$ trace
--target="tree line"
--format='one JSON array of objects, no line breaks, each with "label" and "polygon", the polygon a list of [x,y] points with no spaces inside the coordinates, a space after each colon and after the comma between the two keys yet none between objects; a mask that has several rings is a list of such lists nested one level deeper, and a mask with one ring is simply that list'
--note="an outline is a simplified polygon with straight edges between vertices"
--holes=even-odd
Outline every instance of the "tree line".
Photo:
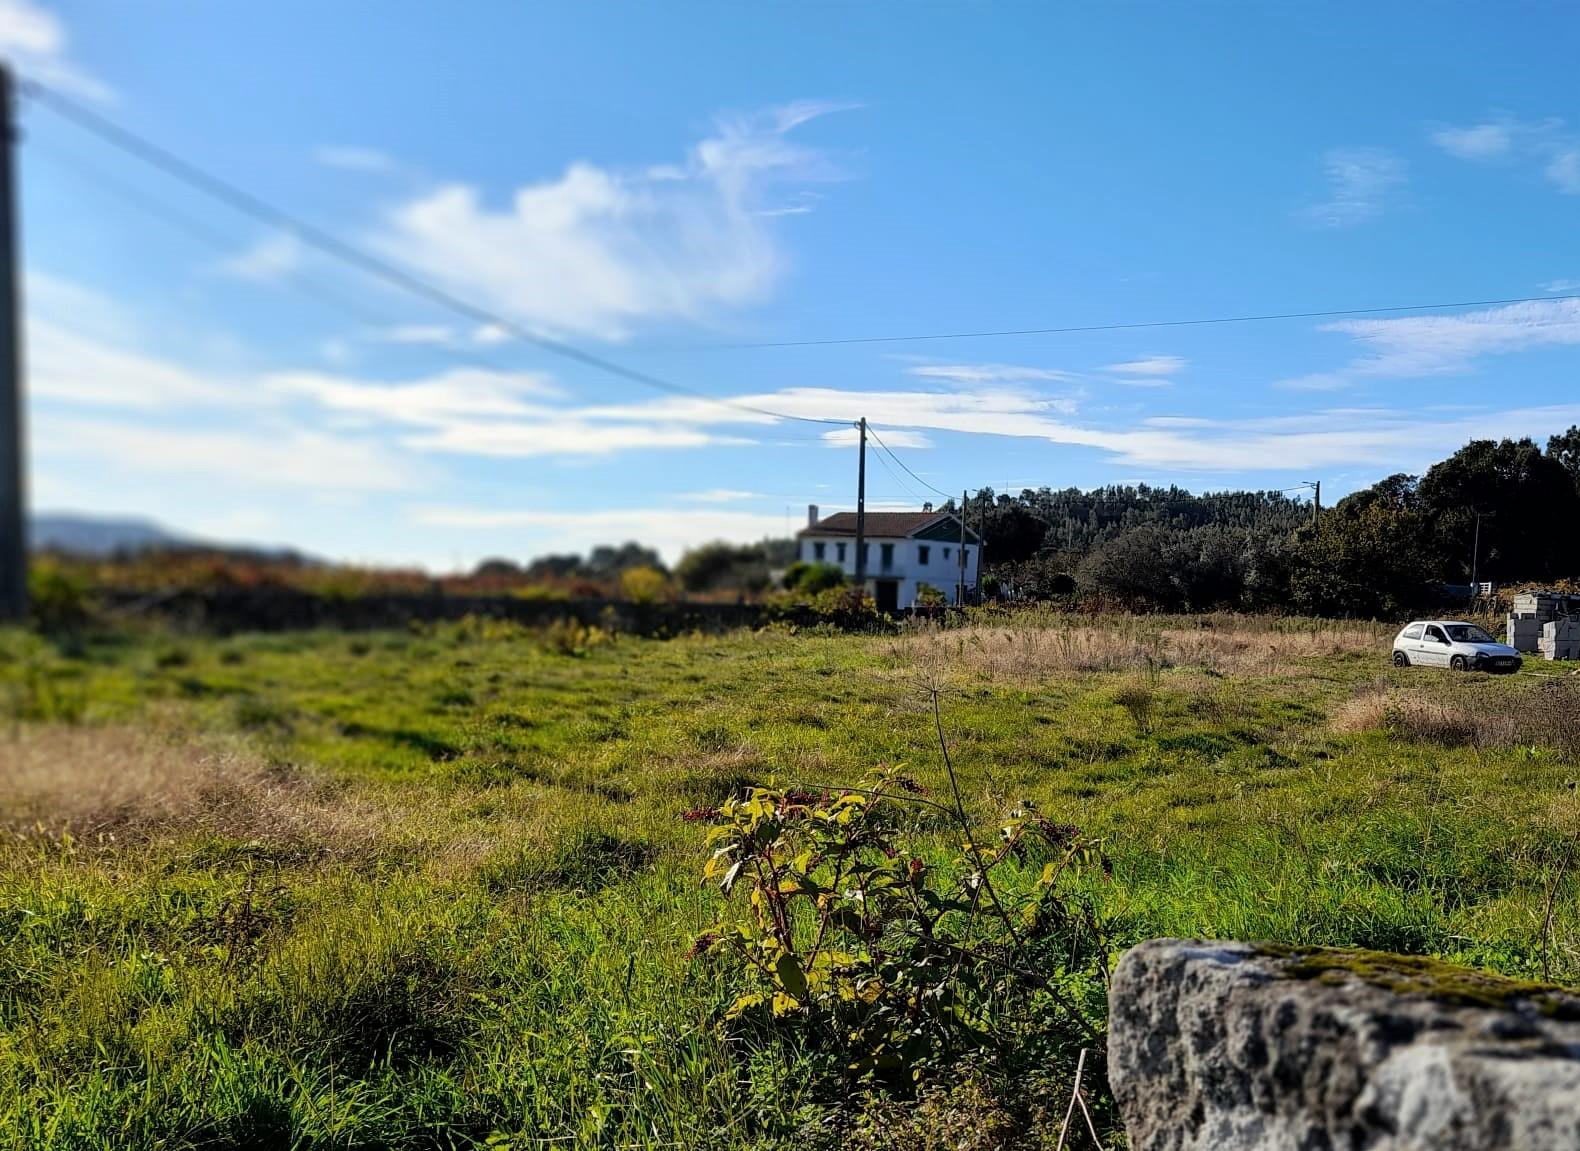
[{"label": "tree line", "polygon": [[1176,487],[1113,486],[1090,490],[1025,490],[1015,497],[983,490],[964,505],[969,524],[985,536],[990,591],[1021,597],[1080,596],[1163,610],[1287,610],[1320,615],[1399,615],[1443,601],[1446,588],[1478,582],[1554,582],[1580,578],[1580,425],[1548,439],[1545,450],[1531,439],[1475,440],[1418,476],[1397,473],[1346,497],[1314,519],[1311,505],[1277,492],[1228,492],[1197,495]]}]

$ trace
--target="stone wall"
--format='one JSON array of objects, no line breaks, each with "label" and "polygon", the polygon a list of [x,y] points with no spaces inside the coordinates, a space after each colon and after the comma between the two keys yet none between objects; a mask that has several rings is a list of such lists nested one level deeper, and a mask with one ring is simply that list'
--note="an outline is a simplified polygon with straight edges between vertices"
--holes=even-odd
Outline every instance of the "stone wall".
[{"label": "stone wall", "polygon": [[1116,969],[1110,1000],[1109,1076],[1134,1151],[1535,1151],[1580,1148],[1580,1000],[1562,992],[1416,958],[1361,952],[1261,948],[1242,944],[1156,939],[1129,951]]},{"label": "stone wall", "polygon": [[[287,588],[263,587],[153,593],[111,590],[96,594],[99,607],[110,617],[152,615],[186,626],[217,632],[278,631],[318,628],[361,630],[407,626],[410,622],[456,621],[469,616],[510,620],[534,627],[566,619],[642,635],[676,635],[694,631],[715,632],[762,625],[769,619],[762,605],[742,603],[666,603],[644,604],[607,600],[543,600],[504,596],[447,596],[442,594],[384,593],[344,597],[324,596]],[[810,616],[790,621],[807,624],[817,621]]]}]

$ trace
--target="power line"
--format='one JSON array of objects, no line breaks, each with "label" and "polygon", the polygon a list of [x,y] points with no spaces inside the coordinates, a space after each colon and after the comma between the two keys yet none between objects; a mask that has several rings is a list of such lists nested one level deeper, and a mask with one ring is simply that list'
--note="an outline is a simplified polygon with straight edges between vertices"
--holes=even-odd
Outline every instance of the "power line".
[{"label": "power line", "polygon": [[20,93],[47,107],[108,144],[245,215],[297,237],[300,241],[373,277],[476,323],[496,328],[520,340],[577,363],[653,389],[775,419],[844,426],[852,421],[790,414],[720,398],[616,362],[557,339],[534,332],[500,314],[476,304],[293,215],[245,189],[190,162],[149,139],[118,124],[32,79],[19,80]]},{"label": "power line", "polygon": [[[100,191],[111,194],[169,227],[198,240],[221,252],[233,252],[234,239],[106,174],[94,166],[61,150],[42,145],[36,138],[26,141],[30,153],[60,167]],[[312,281],[288,272],[272,283],[287,286],[314,302],[342,312],[370,328],[390,326],[389,318],[369,312],[338,293],[327,291]],[[503,375],[517,375],[520,371],[470,349],[445,345],[439,349],[448,357],[464,360]]]},{"label": "power line", "polygon": [[868,432],[886,454],[908,474],[919,483],[930,490],[948,499],[953,499],[952,493],[946,492],[925,480],[904,463],[882,439],[869,423]]},{"label": "power line", "polygon": [[1165,320],[1123,322],[1020,329],[976,330],[888,335],[729,343],[693,346],[686,350],[709,351],[765,349],[895,343],[1160,329],[1310,319],[1316,319],[1502,306],[1517,304],[1580,300],[1580,293],[1570,293],[1495,299],[1251,314]]},{"label": "power line", "polygon": [[[881,453],[875,457],[902,490],[919,502],[927,502],[925,498],[921,496],[903,480],[884,458]],[[870,424],[868,433],[871,434]]]}]

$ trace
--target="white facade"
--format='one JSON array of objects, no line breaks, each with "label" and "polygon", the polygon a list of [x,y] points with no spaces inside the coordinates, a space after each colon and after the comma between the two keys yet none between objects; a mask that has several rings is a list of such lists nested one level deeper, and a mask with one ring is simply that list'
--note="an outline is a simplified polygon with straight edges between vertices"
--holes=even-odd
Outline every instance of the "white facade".
[{"label": "white facade", "polygon": [[[866,589],[883,610],[889,608],[888,595],[892,589],[894,608],[907,609],[914,606],[921,585],[929,585],[941,591],[951,605],[956,602],[961,573],[958,521],[954,521],[955,538],[949,541],[908,537],[874,536],[867,538]],[[855,537],[842,533],[823,534],[810,527],[799,538],[799,559],[809,563],[830,563],[841,568],[852,583],[856,572]],[[976,588],[980,548],[974,538],[968,536],[964,581],[968,590]]]}]

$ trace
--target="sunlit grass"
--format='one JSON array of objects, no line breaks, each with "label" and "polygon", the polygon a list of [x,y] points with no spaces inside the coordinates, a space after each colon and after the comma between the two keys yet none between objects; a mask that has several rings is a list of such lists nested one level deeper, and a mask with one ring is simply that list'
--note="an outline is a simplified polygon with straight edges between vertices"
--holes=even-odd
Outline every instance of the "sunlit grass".
[{"label": "sunlit grass", "polygon": [[[1171,933],[1412,950],[1540,978],[1544,905],[1580,825],[1566,726],[1507,719],[1563,712],[1562,684],[1387,668],[1386,643],[1364,627],[1219,619],[1086,623],[1066,642],[1057,620],[885,638],[770,632],[658,642],[620,638],[570,653],[530,632],[489,624],[404,632],[217,638],[134,632],[57,645],[9,632],[0,645],[0,1135],[15,1147],[468,1146],[496,1135],[518,1146],[768,1147],[828,1142],[830,1108],[852,1108],[826,1054],[718,1029],[737,989],[714,967],[685,958],[692,934],[711,920],[713,894],[699,887],[702,830],[679,817],[760,780],[816,786],[856,782],[878,763],[900,763],[930,787],[943,783],[923,683],[942,682],[945,720],[969,806],[984,819],[1018,797],[1106,837],[1114,878],[1085,881],[1119,945]],[[1574,868],[1564,877],[1546,957],[1554,978],[1580,980]],[[1408,718],[1433,708],[1482,716],[1483,740]]]}]

